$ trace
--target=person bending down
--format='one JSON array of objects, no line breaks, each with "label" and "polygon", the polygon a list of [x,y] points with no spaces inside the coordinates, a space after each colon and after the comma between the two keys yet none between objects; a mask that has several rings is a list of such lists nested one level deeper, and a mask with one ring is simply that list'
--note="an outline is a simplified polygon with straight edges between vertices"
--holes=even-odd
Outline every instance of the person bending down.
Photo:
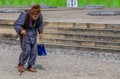
[{"label": "person bending down", "polygon": [[42,39],[43,35],[42,33],[43,31],[43,18],[41,13],[41,9],[39,4],[34,4],[36,5],[33,5],[31,9],[27,10],[26,9],[23,13],[22,11],[20,15],[18,18],[15,22],[14,24],[14,28],[17,33],[18,35],[19,33],[20,39],[20,44],[22,51],[19,57],[18,69],[20,72],[24,72],[25,70],[24,66],[26,63],[27,61],[28,65],[27,70],[33,72],[37,72],[37,70],[31,66],[35,65],[36,58],[37,52],[37,39],[36,41],[37,34],[37,30],[39,34],[39,38]]}]

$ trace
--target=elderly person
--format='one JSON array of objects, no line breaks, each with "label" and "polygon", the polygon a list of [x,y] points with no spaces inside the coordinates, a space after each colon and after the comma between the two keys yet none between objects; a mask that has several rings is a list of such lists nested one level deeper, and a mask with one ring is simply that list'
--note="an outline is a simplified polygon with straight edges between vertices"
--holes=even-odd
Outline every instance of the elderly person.
[{"label": "elderly person", "polygon": [[21,55],[20,53],[19,60],[18,69],[20,72],[24,72],[25,70],[24,66],[26,63],[26,61],[28,65],[27,70],[33,72],[37,72],[37,70],[31,66],[35,65],[36,58],[37,52],[37,40],[36,42],[37,30],[39,34],[39,38],[42,39],[43,25],[43,19],[40,9],[41,9],[39,4],[35,4],[35,6],[34,4],[30,10],[27,10],[21,13],[18,19],[15,21],[14,26],[15,29],[18,34],[19,34],[20,38],[20,43],[22,50]]}]

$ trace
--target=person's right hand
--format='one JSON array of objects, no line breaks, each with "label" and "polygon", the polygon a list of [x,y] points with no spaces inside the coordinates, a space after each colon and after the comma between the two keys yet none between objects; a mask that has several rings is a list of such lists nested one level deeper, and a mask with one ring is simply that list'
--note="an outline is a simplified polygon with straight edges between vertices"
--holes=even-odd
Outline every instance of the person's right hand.
[{"label": "person's right hand", "polygon": [[25,35],[26,34],[26,30],[22,29],[21,32],[22,35]]}]

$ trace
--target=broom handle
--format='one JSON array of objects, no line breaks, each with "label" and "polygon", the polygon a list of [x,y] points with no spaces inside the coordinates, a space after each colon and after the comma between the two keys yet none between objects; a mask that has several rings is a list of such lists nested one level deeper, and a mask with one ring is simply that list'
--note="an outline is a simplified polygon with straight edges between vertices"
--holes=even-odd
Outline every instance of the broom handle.
[{"label": "broom handle", "polygon": [[22,62],[24,51],[24,43],[25,35],[23,35],[22,40],[22,53],[21,60],[21,64],[22,66]]},{"label": "broom handle", "polygon": [[[23,35],[22,38],[22,52],[20,62],[21,65],[23,65],[23,61],[22,63],[24,51],[24,43],[25,35]],[[22,74],[22,72],[20,72],[20,77]]]}]

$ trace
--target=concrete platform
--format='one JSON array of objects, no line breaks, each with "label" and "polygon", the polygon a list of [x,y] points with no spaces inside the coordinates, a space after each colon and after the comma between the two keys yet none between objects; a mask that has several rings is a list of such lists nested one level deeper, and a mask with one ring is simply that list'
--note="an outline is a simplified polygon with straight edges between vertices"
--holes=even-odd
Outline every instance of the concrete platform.
[{"label": "concrete platform", "polygon": [[[62,46],[65,47],[71,47],[71,43],[72,44],[72,48],[77,46],[77,49],[82,48],[91,48],[91,46],[93,46],[92,49],[97,47],[101,49],[105,49],[103,48],[106,47],[108,48],[104,48],[109,50],[110,47],[113,47],[110,49],[116,48],[113,50],[119,50],[119,42],[118,40],[120,36],[119,32],[120,20],[119,21],[120,15],[112,16],[92,16],[88,15],[87,16],[88,12],[95,11],[119,11],[120,9],[107,9],[109,8],[103,9],[94,9],[76,8],[45,8],[47,9],[42,9],[42,13],[44,18],[44,37],[47,37],[44,39],[44,43],[47,45],[53,45],[61,46],[61,43],[63,43]],[[3,30],[5,34],[7,29],[8,30],[10,30],[7,33],[16,34],[13,28],[8,28],[8,26],[13,26],[14,21],[17,19],[20,13],[11,13],[6,12],[8,13],[1,13],[0,20],[0,24],[1,29],[0,30],[0,34],[4,33],[3,32]],[[2,7],[0,10],[10,10],[8,11],[21,9],[24,10],[29,8],[31,7]],[[56,36],[56,38],[58,38],[62,35],[61,39],[53,39]],[[110,39],[114,39],[114,41],[110,40],[109,42],[105,40],[109,40]],[[6,26],[5,31],[3,29],[4,26]],[[76,30],[72,31],[72,29],[75,29],[76,27]],[[69,39],[64,39],[64,37],[66,37]],[[51,31],[50,30],[50,29],[55,29]],[[82,38],[83,38],[83,40],[79,40]],[[46,28],[49,27],[49,29]],[[50,39],[51,37],[53,38],[51,39]],[[65,30],[66,27],[66,32]],[[91,29],[92,31],[89,30]],[[58,32],[59,29],[59,34]],[[85,40],[87,41],[82,41]],[[66,43],[65,45],[63,44]],[[69,31],[68,29],[69,27]],[[71,31],[70,29],[71,27]],[[77,31],[78,29],[78,33]],[[55,36],[53,37],[51,36]],[[99,36],[99,40],[98,38]],[[73,45],[74,43],[74,47]],[[60,30],[61,29],[63,30]],[[71,37],[68,37],[69,36]],[[71,38],[72,37],[74,38]],[[75,40],[72,40],[73,39]],[[117,42],[114,42],[115,41]],[[54,43],[56,44],[53,44]]]},{"label": "concrete platform", "polygon": [[[84,23],[100,23],[104,24],[102,23],[107,24],[105,23],[110,24],[120,24],[120,19],[119,21],[120,15],[112,16],[93,16],[87,15],[88,12],[95,11],[120,11],[120,9],[119,8],[115,9],[113,8],[97,9],[92,9],[76,8],[49,8],[47,9],[42,9],[42,13],[44,18],[44,21],[60,22],[69,22]],[[17,19],[20,13],[0,13],[0,19],[15,20],[16,20],[16,17]],[[16,9],[14,10],[19,9],[27,9],[31,7],[0,7],[0,10],[11,9]]]}]

